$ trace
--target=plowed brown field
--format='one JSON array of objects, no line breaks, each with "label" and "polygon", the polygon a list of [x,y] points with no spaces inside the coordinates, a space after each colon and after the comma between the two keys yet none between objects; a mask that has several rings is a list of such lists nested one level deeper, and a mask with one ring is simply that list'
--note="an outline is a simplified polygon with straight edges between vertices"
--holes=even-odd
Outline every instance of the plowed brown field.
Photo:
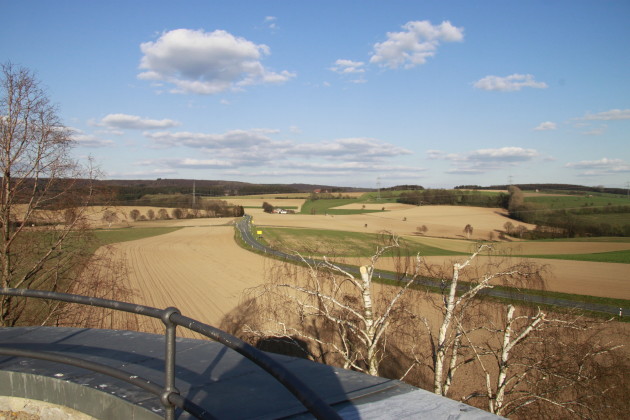
[{"label": "plowed brown field", "polygon": [[[136,292],[127,300],[135,303],[162,308],[174,306],[181,310],[182,314],[212,325],[219,325],[224,315],[238,305],[243,291],[262,282],[265,264],[264,257],[241,249],[233,240],[234,228],[225,226],[217,227],[189,227],[167,234],[135,241],[120,243],[115,246],[116,256],[125,262],[128,270],[127,285]],[[163,326],[159,320],[142,323],[144,331],[163,332]],[[196,335],[181,327],[178,335],[192,337]]]},{"label": "plowed brown field", "polygon": [[[531,262],[543,268],[544,285],[531,284],[521,286],[527,288],[538,289],[543,288],[550,291],[604,297],[626,299],[630,299],[630,278],[628,274],[629,268],[628,264],[541,259],[527,259]],[[467,257],[443,257],[434,256],[425,258],[427,263],[441,266],[446,265],[451,267],[454,262],[463,262]],[[482,273],[496,270],[488,266],[491,260],[496,263],[497,257],[481,257],[477,258],[476,264],[471,265],[471,270],[478,269]],[[397,270],[392,259],[384,258],[379,263],[379,268],[391,271]],[[510,264],[517,264],[521,259],[512,257]],[[366,264],[367,260],[361,263]]]},{"label": "plowed brown field", "polygon": [[286,199],[278,199],[273,197],[271,198],[243,198],[227,199],[228,202],[235,205],[240,205],[246,207],[248,207],[246,212],[250,210],[251,207],[258,208],[262,209],[262,203],[267,202],[275,207],[283,208],[292,207],[296,207],[295,211],[299,212],[301,207],[305,201],[305,199],[296,199],[292,198]]},{"label": "plowed brown field", "polygon": [[254,215],[254,223],[258,225],[300,227],[304,227],[316,229],[327,229],[375,233],[386,230],[402,235],[414,234],[418,226],[426,225],[429,229],[426,235],[453,238],[465,238],[463,230],[467,223],[473,225],[473,234],[470,239],[487,239],[491,231],[496,237],[497,231],[504,230],[503,225],[510,220],[515,226],[522,225],[533,230],[534,225],[519,223],[507,218],[506,212],[502,209],[455,206],[403,206],[394,204],[391,211],[351,215],[305,215],[301,214],[291,215],[271,214],[265,213],[260,209],[248,209],[248,213]]}]

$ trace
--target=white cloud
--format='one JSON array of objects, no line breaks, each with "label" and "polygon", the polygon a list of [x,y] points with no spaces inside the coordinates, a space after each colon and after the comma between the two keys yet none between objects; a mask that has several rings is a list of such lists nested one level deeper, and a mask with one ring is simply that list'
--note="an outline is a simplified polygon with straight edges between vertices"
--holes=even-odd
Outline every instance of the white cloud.
[{"label": "white cloud", "polygon": [[162,159],[138,161],[136,164],[142,166],[156,166],[173,169],[221,169],[230,168],[234,165],[231,162],[215,159],[176,158],[171,158],[169,159]]},{"label": "white cloud", "polygon": [[553,122],[549,121],[548,121],[540,123],[536,128],[535,126],[534,130],[539,131],[557,130],[557,124]]},{"label": "white cloud", "polygon": [[144,171],[130,171],[122,172],[116,171],[107,173],[107,176],[111,178],[128,179],[150,177],[163,176],[168,175],[172,175],[178,173],[172,169],[165,168],[157,169],[158,168]]},{"label": "white cloud", "polygon": [[226,31],[218,30],[209,33],[202,30],[176,29],[162,34],[155,42],[142,43],[140,47],[144,55],[141,60],[140,67],[144,71],[138,75],[139,79],[168,82],[176,87],[170,92],[178,93],[214,94],[229,90],[237,90],[249,85],[271,83],[283,83],[294,77],[294,73],[284,71],[277,73],[266,69],[261,62],[262,57],[270,53],[269,47],[263,44],[258,45],[244,38],[234,36]]},{"label": "white cloud", "polygon": [[330,68],[330,70],[339,74],[349,74],[364,73],[365,71],[364,67],[365,63],[361,62],[343,59],[339,59],[335,61],[334,66]]},{"label": "white cloud", "polygon": [[471,175],[482,174],[486,172],[486,170],[471,168],[454,168],[446,171],[446,173],[453,174],[467,175]]},{"label": "white cloud", "polygon": [[[165,131],[144,133],[145,137],[151,140],[155,148],[191,148],[195,150],[193,157],[189,159],[164,159],[147,161],[143,164],[178,169],[221,169],[225,171],[236,171],[254,168],[264,168],[269,171],[282,170],[315,171],[319,174],[328,176],[329,172],[348,175],[359,173],[390,172],[420,173],[422,169],[386,165],[387,161],[398,156],[412,154],[409,150],[372,138],[345,138],[329,141],[302,143],[291,140],[277,140],[273,137],[280,131],[272,129],[243,129],[217,133],[171,132]],[[297,128],[291,127],[292,132]]]},{"label": "white cloud", "polygon": [[180,123],[176,121],[168,119],[157,120],[144,118],[137,116],[118,113],[116,114],[109,114],[103,118],[95,125],[116,129],[136,129],[140,130],[159,129],[174,127],[180,125]]},{"label": "white cloud", "polygon": [[630,109],[620,110],[622,109],[613,109],[608,111],[602,112],[595,114],[588,114],[580,119],[585,120],[602,120],[606,121],[617,120],[625,120],[630,119]]},{"label": "white cloud", "polygon": [[543,89],[548,87],[547,83],[534,81],[534,76],[530,74],[513,74],[513,75],[502,77],[491,75],[483,78],[474,83],[474,87],[480,89],[488,91],[501,91],[505,92],[518,91],[525,87]]},{"label": "white cloud", "polygon": [[360,170],[370,172],[387,172],[393,170],[419,170],[415,168],[393,165],[374,164],[373,162],[359,162],[355,161],[345,162],[293,162],[292,161],[280,163],[278,166],[285,168],[298,168],[320,170]]},{"label": "white cloud", "polygon": [[292,156],[311,158],[315,157],[335,160],[370,161],[380,160],[385,158],[411,154],[409,150],[371,138],[346,138],[328,141],[309,143],[298,143],[291,141],[277,141],[272,139],[271,135],[277,134],[279,130],[265,129],[254,129],[250,130],[233,130],[220,134],[184,132],[145,132],[144,136],[153,141],[156,148],[183,146],[202,149],[217,154],[231,154],[245,160],[249,155],[253,159],[258,159],[263,156],[270,160],[274,158],[279,159],[283,157]]},{"label": "white cloud", "polygon": [[448,170],[447,173],[458,174],[479,174],[509,166],[517,165],[534,159],[540,155],[537,150],[518,147],[505,147],[501,148],[478,149],[467,153],[459,154],[447,154],[443,152],[434,150],[427,152],[430,158],[448,160],[454,162],[455,167]]},{"label": "white cloud", "polygon": [[96,136],[91,134],[87,134],[82,131],[78,129],[71,129],[72,133],[72,140],[76,142],[78,146],[82,147],[93,148],[109,147],[114,145],[114,141],[102,139]]},{"label": "white cloud", "polygon": [[376,64],[393,69],[400,67],[411,68],[425,63],[428,58],[434,56],[441,42],[455,42],[463,40],[463,28],[457,28],[448,21],[444,21],[439,25],[432,25],[429,21],[411,21],[403,26],[404,32],[388,32],[386,41],[374,45],[370,62]]},{"label": "white cloud", "polygon": [[584,135],[588,135],[597,136],[601,135],[605,133],[607,129],[607,125],[603,124],[605,125],[598,126],[600,127],[592,128],[591,130],[583,132],[582,134]]},{"label": "white cloud", "polygon": [[386,157],[391,157],[411,154],[412,152],[403,148],[371,138],[344,138],[333,141],[316,143],[306,143],[296,144],[287,149],[286,153],[290,155],[308,157],[318,156],[320,157],[324,156],[330,159],[373,160],[379,160]]},{"label": "white cloud", "polygon": [[178,132],[174,133],[170,132],[145,132],[144,136],[150,139],[159,147],[185,146],[195,148],[204,148],[209,149],[220,148],[235,149],[257,145],[263,145],[271,143],[271,138],[267,135],[277,132],[276,130],[256,129],[251,130],[232,130],[221,134],[182,132]]},{"label": "white cloud", "polygon": [[426,151],[427,157],[430,159],[442,159],[445,157],[446,153],[440,150],[431,149]]},{"label": "white cloud", "polygon": [[504,148],[492,149],[481,149],[471,152],[467,160],[480,161],[490,161],[513,162],[530,160],[540,154],[535,149],[526,149],[519,147],[502,147]]},{"label": "white cloud", "polygon": [[611,175],[623,173],[630,173],[630,164],[621,159],[610,159],[605,157],[601,159],[592,161],[584,161],[568,163],[564,167],[570,168],[574,168],[578,170],[582,170],[581,175],[586,176],[596,176]]},{"label": "white cloud", "polygon": [[391,179],[407,179],[421,177],[426,174],[426,169],[422,168],[391,165],[366,165],[357,163],[349,164],[329,164],[331,163],[321,164],[307,163],[302,165],[295,163],[296,164],[278,165],[271,168],[249,173],[250,176],[272,176],[276,177],[299,176],[334,177],[355,177],[359,175],[372,177],[376,174],[380,175],[385,174],[384,178]]},{"label": "white cloud", "polygon": [[273,29],[277,29],[277,22],[276,24],[277,18],[273,16],[266,16],[264,20],[268,27],[268,28]]}]

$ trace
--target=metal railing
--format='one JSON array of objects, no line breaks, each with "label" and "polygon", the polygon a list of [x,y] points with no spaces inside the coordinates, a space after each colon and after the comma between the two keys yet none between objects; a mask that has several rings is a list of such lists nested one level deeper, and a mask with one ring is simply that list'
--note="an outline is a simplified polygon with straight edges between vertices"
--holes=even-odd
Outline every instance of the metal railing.
[{"label": "metal railing", "polygon": [[165,420],[174,420],[176,407],[181,409],[198,418],[205,419],[213,419],[212,414],[181,395],[175,386],[176,346],[176,327],[181,326],[210,338],[234,350],[253,362],[272,376],[289,391],[318,419],[340,419],[341,417],[310,388],[294,374],[268,355],[245,342],[219,329],[182,315],[178,309],[172,307],[161,309],[118,301],[85,296],[39,290],[0,288],[0,295],[46,299],[105,308],[161,319],[165,326],[164,386],[161,386],[116,368],[56,353],[26,350],[0,346],[0,354],[10,356],[36,358],[76,366],[107,375],[139,387],[159,397],[165,409]]}]

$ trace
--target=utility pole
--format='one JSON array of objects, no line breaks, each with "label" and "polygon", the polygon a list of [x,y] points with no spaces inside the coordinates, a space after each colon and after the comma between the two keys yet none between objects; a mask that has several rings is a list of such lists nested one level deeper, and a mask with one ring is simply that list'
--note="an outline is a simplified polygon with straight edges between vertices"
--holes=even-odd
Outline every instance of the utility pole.
[{"label": "utility pole", "polygon": [[625,185],[627,190],[627,199],[630,199],[630,181],[625,183],[627,184]]},{"label": "utility pole", "polygon": [[193,186],[192,203],[194,209],[196,202],[196,187],[195,180],[193,180]]},{"label": "utility pole", "polygon": [[381,184],[380,181],[380,177],[377,177],[377,201],[379,201],[381,200],[380,189]]}]

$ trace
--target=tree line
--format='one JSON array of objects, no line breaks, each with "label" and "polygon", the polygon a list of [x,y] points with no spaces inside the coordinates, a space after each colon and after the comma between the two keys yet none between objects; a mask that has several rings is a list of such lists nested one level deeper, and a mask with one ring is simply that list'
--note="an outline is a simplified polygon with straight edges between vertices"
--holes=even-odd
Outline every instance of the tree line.
[{"label": "tree line", "polygon": [[618,236],[625,237],[630,236],[630,223],[615,224],[602,221],[588,220],[579,216],[610,214],[630,214],[630,206],[619,205],[619,206],[610,205],[602,207],[592,207],[584,206],[579,208],[554,210],[542,208],[535,204],[525,202],[524,196],[520,188],[512,185],[509,189],[508,211],[511,218],[527,223],[537,225],[536,229],[529,231],[524,237],[531,239],[537,239],[559,237],[609,236]]},{"label": "tree line", "polygon": [[630,236],[630,223],[622,224],[588,220],[579,216],[611,214],[630,214],[630,206],[624,205],[610,205],[598,207],[583,206],[579,208],[554,210],[542,207],[534,203],[526,202],[522,190],[517,186],[508,186],[508,193],[501,193],[489,195],[480,193],[479,191],[461,190],[431,189],[408,191],[401,193],[397,200],[400,203],[416,205],[464,205],[480,207],[497,207],[506,209],[510,218],[526,223],[537,225],[536,229],[530,230],[525,233],[520,232],[518,236],[529,239],[538,239],[558,237],[595,236]]},{"label": "tree line", "polygon": [[[193,194],[193,188],[190,182],[185,186],[178,185],[162,186],[142,186],[144,185],[125,186],[109,185],[105,182],[102,188],[110,192],[110,196],[109,201],[122,205],[128,205],[128,203],[142,205],[160,195],[166,196],[175,195],[188,196],[192,198]],[[214,186],[195,186],[195,195],[203,197],[219,197],[239,195],[245,195],[291,193],[298,193],[299,191],[293,187],[280,185],[250,184],[246,185],[239,185],[238,188],[231,188],[222,185]]]},{"label": "tree line", "polygon": [[490,195],[482,194],[477,191],[456,190],[436,189],[426,189],[424,190],[416,190],[401,193],[396,202],[415,205],[461,205],[483,207],[496,207],[507,208],[510,195],[502,193]]},{"label": "tree line", "polygon": [[[602,186],[588,186],[569,184],[561,184],[548,183],[544,184],[513,184],[521,190],[536,190],[550,192],[560,191],[564,194],[569,194],[582,195],[586,192],[617,194],[620,195],[626,195],[628,191],[627,189],[617,188],[610,188]],[[457,189],[491,190],[507,190],[510,185],[503,184],[499,185],[493,185],[485,187],[477,185],[460,185],[453,188]]]}]

